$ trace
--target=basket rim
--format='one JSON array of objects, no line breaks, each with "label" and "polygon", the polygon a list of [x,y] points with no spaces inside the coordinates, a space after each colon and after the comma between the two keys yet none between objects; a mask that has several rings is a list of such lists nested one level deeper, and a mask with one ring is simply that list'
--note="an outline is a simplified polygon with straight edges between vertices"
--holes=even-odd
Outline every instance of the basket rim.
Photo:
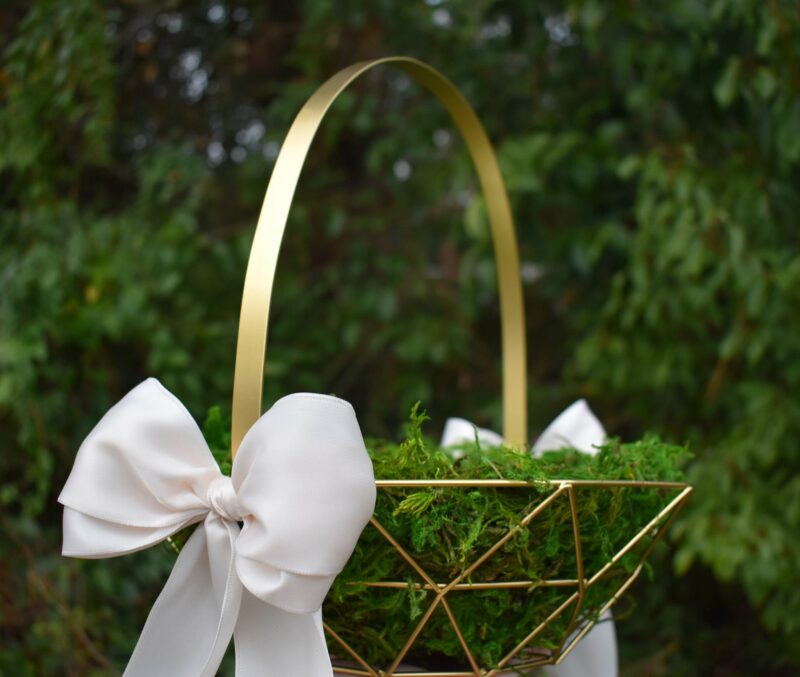
[{"label": "basket rim", "polygon": [[411,488],[438,487],[467,488],[472,487],[481,488],[523,488],[549,486],[560,488],[568,486],[579,488],[600,488],[633,487],[681,489],[691,488],[688,482],[648,480],[602,480],[553,478],[555,479],[533,480],[481,479],[375,479],[376,488]]}]

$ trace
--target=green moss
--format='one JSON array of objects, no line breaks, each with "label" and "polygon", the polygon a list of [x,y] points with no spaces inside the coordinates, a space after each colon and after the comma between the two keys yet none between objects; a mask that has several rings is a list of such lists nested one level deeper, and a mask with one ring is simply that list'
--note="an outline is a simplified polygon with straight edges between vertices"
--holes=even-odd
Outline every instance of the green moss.
[{"label": "green moss", "polygon": [[203,434],[222,473],[231,476],[232,461],[230,451],[231,447],[230,418],[224,416],[219,406],[213,406],[209,410],[202,428]]},{"label": "green moss", "polygon": [[[687,455],[686,448],[667,444],[652,436],[628,445],[612,439],[594,457],[569,449],[546,453],[540,460],[508,447],[482,448],[477,442],[460,446],[461,458],[425,439],[420,428],[426,417],[413,409],[406,439],[400,446],[375,439],[367,441],[377,479],[515,479],[535,482],[526,489],[433,488],[380,490],[374,516],[437,583],[446,583],[458,576],[554,490],[550,478],[683,481],[680,464]],[[575,588],[545,587],[539,584],[550,579],[576,579],[576,560],[568,497],[564,494],[468,577],[465,582],[532,581],[530,588],[450,592],[446,598],[478,663],[492,667],[573,593]],[[384,668],[394,658],[434,599],[433,591],[418,588],[422,580],[374,527],[367,526],[348,565],[335,582],[325,606],[325,621],[368,662]],[[576,488],[585,573],[590,577],[640,530],[675,494],[675,490],[630,488],[597,489]],[[468,668],[462,648],[442,607],[437,608],[404,662],[434,669]],[[583,614],[591,618],[638,564],[645,542],[588,590]],[[557,648],[572,615],[570,606],[533,642],[536,647]],[[405,581],[405,588],[387,589],[364,586],[364,582]],[[331,653],[342,655],[342,648],[331,642]]]},{"label": "green moss", "polygon": [[[456,459],[453,450],[443,450],[423,435],[422,425],[427,418],[418,406],[412,410],[405,440],[400,445],[380,440],[366,440],[377,479],[508,479],[532,481],[533,485],[522,489],[416,488],[380,489],[374,516],[437,583],[446,583],[458,576],[554,491],[551,479],[650,480],[683,481],[681,466],[688,454],[685,447],[667,444],[652,436],[627,445],[611,439],[593,457],[568,448],[535,459],[527,452],[504,447],[486,448],[475,442],[457,447],[463,455]],[[531,581],[527,588],[460,591],[449,592],[447,601],[477,661],[484,666],[493,666],[574,592],[574,587],[549,587],[541,584],[552,579],[576,579],[577,565],[568,495],[563,494],[464,581],[468,582]],[[337,578],[325,603],[325,621],[368,662],[382,668],[392,661],[434,600],[434,593],[420,586],[424,581],[373,526],[367,526],[345,570]],[[585,573],[590,578],[675,496],[673,488],[575,488]],[[440,604],[404,661],[431,669],[469,668],[449,619]],[[592,618],[639,563],[648,538],[587,591],[582,614]],[[203,429],[218,461],[227,463],[229,436],[218,411],[212,410]],[[570,606],[533,641],[534,646],[551,650],[560,644],[574,609]],[[375,588],[364,584],[381,581],[403,582],[403,588]],[[331,641],[331,654],[342,656],[342,648]]]}]

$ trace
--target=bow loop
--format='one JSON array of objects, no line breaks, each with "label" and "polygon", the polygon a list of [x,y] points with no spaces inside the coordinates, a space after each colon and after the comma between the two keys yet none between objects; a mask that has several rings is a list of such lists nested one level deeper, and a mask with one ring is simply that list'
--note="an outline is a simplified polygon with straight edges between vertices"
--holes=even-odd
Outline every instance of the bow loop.
[{"label": "bow loop", "polygon": [[105,414],[81,445],[69,477],[58,499],[64,506],[64,555],[95,558],[120,555],[149,547],[189,524],[202,520],[209,510],[206,500],[209,485],[221,473],[195,422],[183,405],[155,379],[150,378],[133,389]]},{"label": "bow loop", "polygon": [[280,399],[248,432],[242,442],[233,466],[232,479],[243,510],[254,518],[247,522],[239,544],[240,554],[271,563],[292,572],[317,575],[337,574],[343,568],[361,531],[373,513],[376,493],[372,467],[353,408],[350,404],[336,397],[306,393],[296,393]]},{"label": "bow loop", "polygon": [[244,585],[257,597],[290,611],[308,613],[318,609],[334,578],[345,565],[363,528],[371,517],[375,502],[374,475],[353,408],[346,402],[335,397],[306,393],[297,393],[281,399],[252,427],[243,440],[233,465],[232,478],[242,510],[249,516],[237,544],[237,570]]}]

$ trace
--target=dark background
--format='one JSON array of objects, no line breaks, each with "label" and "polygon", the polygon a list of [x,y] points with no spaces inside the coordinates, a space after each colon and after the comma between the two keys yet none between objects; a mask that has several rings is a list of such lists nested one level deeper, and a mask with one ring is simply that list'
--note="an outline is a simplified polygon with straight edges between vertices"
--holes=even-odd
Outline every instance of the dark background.
[{"label": "dark background", "polygon": [[[4,4],[0,10],[0,422],[0,675],[111,675],[120,671],[174,558],[161,548],[114,560],[87,562],[61,559],[59,493],[81,440],[107,408],[147,375],[157,376],[202,420],[211,405],[229,406],[238,309],[247,251],[272,164],[293,115],[321,82],[353,61],[390,54],[415,55],[443,71],[470,99],[496,145],[514,208],[521,248],[528,318],[531,428],[536,432],[572,400],[585,396],[611,433],[631,440],[649,430],[690,445],[696,457],[687,471],[697,491],[655,562],[653,581],[641,581],[617,608],[624,675],[791,675],[800,671],[800,13],[797,3],[774,0],[513,2],[498,0],[235,2],[42,2]],[[282,253],[266,368],[266,401],[293,390],[331,391],[354,402],[366,433],[395,438],[411,404],[421,399],[434,419],[427,430],[435,435],[448,414],[499,427],[499,341],[495,273],[482,198],[460,140],[435,101],[396,70],[379,69],[361,80],[335,105],[309,155]]]}]

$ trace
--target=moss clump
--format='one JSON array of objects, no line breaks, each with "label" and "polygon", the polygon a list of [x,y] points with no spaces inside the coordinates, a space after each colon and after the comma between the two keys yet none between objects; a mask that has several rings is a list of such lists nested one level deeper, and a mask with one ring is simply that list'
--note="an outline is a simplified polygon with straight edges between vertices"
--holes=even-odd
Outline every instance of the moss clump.
[{"label": "moss clump", "polygon": [[[374,516],[436,583],[448,583],[465,570],[554,491],[551,479],[640,480],[684,481],[680,467],[688,454],[684,447],[667,444],[652,436],[627,445],[611,439],[594,457],[569,449],[545,453],[541,459],[507,447],[484,448],[476,442],[459,446],[460,455],[440,448],[422,434],[422,425],[427,417],[415,407],[411,414],[406,440],[399,445],[379,440],[366,441],[377,479],[506,479],[532,481],[533,486],[520,489],[450,488],[380,489]],[[542,581],[577,578],[577,567],[568,495],[563,494],[464,580],[469,583],[531,581],[529,587],[462,591],[456,589],[447,595],[448,604],[476,660],[483,666],[493,666],[574,593],[575,587],[548,587]],[[394,659],[432,602],[435,594],[420,585],[425,582],[372,525],[367,526],[345,570],[337,578],[323,608],[326,623],[370,664],[384,668]],[[575,488],[585,575],[591,577],[665,506],[676,493],[672,488]],[[470,669],[461,646],[444,609],[439,605],[403,662],[439,670]],[[591,619],[638,564],[650,540],[646,539],[587,591],[582,615]],[[538,636],[532,646],[546,650],[558,647],[571,620],[570,606]],[[227,441],[218,412],[211,411],[204,431],[219,461],[227,461]],[[381,581],[404,582],[403,587],[383,588],[364,585]],[[330,640],[331,655],[347,658],[340,645]]]},{"label": "moss clump", "polygon": [[[375,517],[436,583],[446,583],[458,576],[554,490],[550,478],[683,481],[680,465],[687,449],[663,443],[653,436],[628,445],[612,439],[593,457],[568,448],[536,459],[528,453],[504,447],[483,448],[477,443],[462,445],[457,460],[451,450],[443,450],[422,435],[421,426],[426,417],[413,410],[406,440],[399,445],[371,439],[368,444],[377,479],[509,479],[534,481],[532,488],[516,489],[432,488],[379,490]],[[446,599],[475,658],[483,667],[494,666],[576,590],[572,587],[547,587],[535,584],[550,579],[576,579],[576,558],[568,497],[565,493],[472,573],[464,582],[533,581],[529,588],[453,591]],[[384,668],[393,660],[433,600],[434,592],[420,587],[422,579],[374,527],[367,526],[345,570],[338,576],[324,607],[325,621],[369,663]],[[647,488],[576,489],[585,574],[592,576],[675,496],[675,490]],[[438,607],[403,662],[432,669],[469,669],[464,653],[444,609]],[[637,565],[648,540],[588,590],[583,615],[591,618]],[[534,646],[551,650],[559,645],[571,617],[571,606],[535,639]],[[407,582],[404,588],[374,588],[363,583],[381,581]],[[330,642],[332,655],[343,655],[340,645]]]}]

